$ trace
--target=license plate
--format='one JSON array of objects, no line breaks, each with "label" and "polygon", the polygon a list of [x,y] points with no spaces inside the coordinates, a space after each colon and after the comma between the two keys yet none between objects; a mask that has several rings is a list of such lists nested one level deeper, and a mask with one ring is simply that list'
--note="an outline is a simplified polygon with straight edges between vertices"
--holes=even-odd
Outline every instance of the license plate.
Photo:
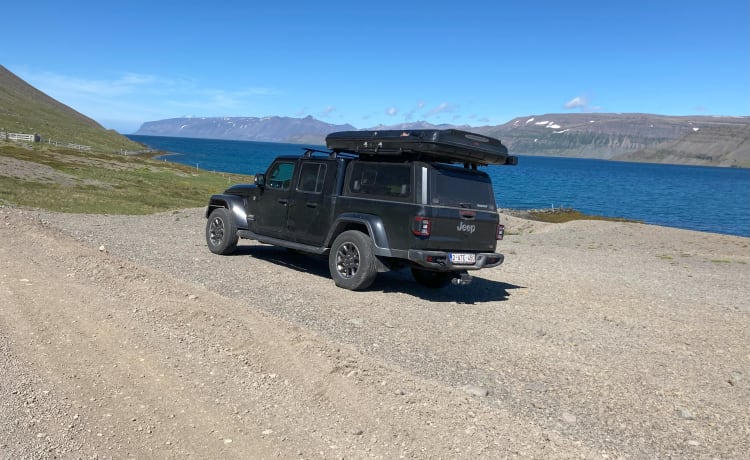
[{"label": "license plate", "polygon": [[472,265],[476,263],[476,255],[472,253],[450,253],[450,259],[451,263],[458,265]]}]

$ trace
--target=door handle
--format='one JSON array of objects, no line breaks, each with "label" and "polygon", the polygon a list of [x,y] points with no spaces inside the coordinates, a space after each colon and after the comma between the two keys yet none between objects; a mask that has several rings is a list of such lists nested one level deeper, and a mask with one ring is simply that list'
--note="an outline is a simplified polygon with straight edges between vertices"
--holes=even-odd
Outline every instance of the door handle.
[{"label": "door handle", "polygon": [[306,206],[310,208],[317,208],[318,206],[318,204],[314,202],[306,202]]},{"label": "door handle", "polygon": [[281,204],[285,206],[288,205],[289,201],[288,199],[284,198],[280,198],[276,201]]}]

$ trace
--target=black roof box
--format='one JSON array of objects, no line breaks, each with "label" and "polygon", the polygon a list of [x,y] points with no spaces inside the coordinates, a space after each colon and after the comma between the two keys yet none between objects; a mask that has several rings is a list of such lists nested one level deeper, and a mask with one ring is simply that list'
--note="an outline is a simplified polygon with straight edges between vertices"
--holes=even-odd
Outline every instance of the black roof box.
[{"label": "black roof box", "polygon": [[386,130],[346,131],[331,133],[326,138],[327,147],[336,152],[345,152],[359,155],[404,156],[410,158],[452,163],[464,163],[480,165],[497,164],[516,164],[516,157],[509,156],[507,148],[497,139],[456,129],[435,130],[431,129],[415,129],[413,130]]}]

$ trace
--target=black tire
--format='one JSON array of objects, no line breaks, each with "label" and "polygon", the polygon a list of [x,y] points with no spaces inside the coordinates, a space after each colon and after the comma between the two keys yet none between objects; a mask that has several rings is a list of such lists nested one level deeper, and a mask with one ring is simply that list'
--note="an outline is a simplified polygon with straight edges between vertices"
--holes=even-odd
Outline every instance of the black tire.
[{"label": "black tire", "polygon": [[411,270],[413,276],[417,283],[428,288],[437,289],[445,287],[449,285],[453,277],[452,272],[441,272],[433,271],[412,267]]},{"label": "black tire", "polygon": [[223,255],[231,254],[236,248],[238,241],[237,228],[234,220],[228,209],[224,208],[216,208],[210,214],[206,226],[206,230],[205,234],[208,247],[212,253]]},{"label": "black tire", "polygon": [[329,257],[329,270],[336,285],[349,290],[360,290],[365,289],[372,285],[377,275],[377,270],[375,258],[373,251],[372,241],[368,235],[356,230],[350,230],[342,233],[334,240]]}]

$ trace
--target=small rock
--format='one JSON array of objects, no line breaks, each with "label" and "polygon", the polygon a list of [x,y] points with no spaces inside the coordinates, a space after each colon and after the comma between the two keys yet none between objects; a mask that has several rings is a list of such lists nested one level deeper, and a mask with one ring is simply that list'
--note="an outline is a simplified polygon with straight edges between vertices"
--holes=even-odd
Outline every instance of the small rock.
[{"label": "small rock", "polygon": [[574,415],[567,412],[563,412],[561,419],[565,422],[569,424],[573,424],[577,422],[577,417]]},{"label": "small rock", "polygon": [[468,384],[460,388],[465,392],[471,395],[479,397],[484,397],[488,395],[488,389],[475,385]]},{"label": "small rock", "polygon": [[269,435],[273,433],[273,430],[269,429],[267,429],[262,432],[263,435]]},{"label": "small rock", "polygon": [[742,372],[736,371],[732,372],[732,373],[727,381],[731,386],[737,386],[743,378],[743,376]]},{"label": "small rock", "polygon": [[227,439],[229,438],[223,440],[224,444],[230,444],[232,443],[232,439]]},{"label": "small rock", "polygon": [[531,402],[532,406],[538,409],[546,409],[547,407],[546,403],[543,401],[536,401],[536,400]]},{"label": "small rock", "polygon": [[196,300],[198,298],[197,295],[191,294],[190,294],[186,297],[190,300]]},{"label": "small rock", "polygon": [[537,382],[533,382],[525,385],[524,388],[526,391],[541,392],[546,392],[548,389],[546,385],[542,383]]},{"label": "small rock", "polygon": [[699,442],[695,440],[688,440],[687,443],[688,445],[693,446],[700,446],[700,442]]},{"label": "small rock", "polygon": [[106,249],[104,245],[100,245],[98,249],[100,252],[104,252]]},{"label": "small rock", "polygon": [[688,409],[684,408],[679,408],[677,411],[680,418],[687,420],[691,420],[695,419],[695,415]]}]

